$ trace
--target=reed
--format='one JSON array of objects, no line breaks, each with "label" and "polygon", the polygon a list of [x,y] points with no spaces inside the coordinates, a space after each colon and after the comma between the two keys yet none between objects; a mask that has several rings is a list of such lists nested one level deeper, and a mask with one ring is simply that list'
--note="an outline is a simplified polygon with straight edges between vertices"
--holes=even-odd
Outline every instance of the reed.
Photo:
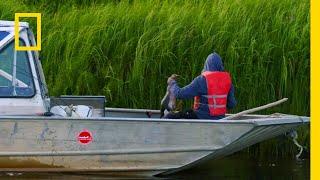
[{"label": "reed", "polygon": [[[261,1],[253,0],[237,1],[215,0],[199,1],[195,0],[155,1],[148,0],[126,1],[97,0],[93,1],[85,0],[54,1],[48,0],[1,0],[0,7],[0,19],[13,19],[13,12],[24,11],[35,11],[43,13],[43,48],[41,56],[50,93],[54,97],[62,94],[85,95],[105,95],[108,100],[107,107],[147,108],[158,109],[161,98],[165,94],[166,78],[174,73],[181,75],[178,83],[182,86],[187,84],[200,73],[207,55],[214,51],[218,52],[223,59],[226,70],[231,73],[235,87],[238,105],[232,112],[237,112],[271,102],[285,97],[289,98],[288,102],[280,106],[261,112],[266,113],[278,112],[305,115],[309,115],[309,100],[310,96],[309,83],[310,50],[309,43],[310,36],[309,7],[309,1],[275,0]],[[295,152],[293,147],[289,150],[283,150],[274,140],[258,145],[262,149],[266,149],[266,154],[274,150],[276,154]],[[301,139],[309,145],[309,135],[308,128],[303,128]],[[189,101],[185,106],[191,106]]]}]

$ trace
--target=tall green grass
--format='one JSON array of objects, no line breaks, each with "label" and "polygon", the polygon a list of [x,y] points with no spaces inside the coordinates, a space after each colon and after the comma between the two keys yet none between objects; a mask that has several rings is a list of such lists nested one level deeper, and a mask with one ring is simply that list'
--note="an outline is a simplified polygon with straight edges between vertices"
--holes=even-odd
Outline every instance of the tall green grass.
[{"label": "tall green grass", "polygon": [[[146,108],[158,109],[160,100],[165,92],[166,78],[173,73],[181,75],[178,83],[182,86],[187,84],[200,73],[207,55],[214,51],[218,52],[224,60],[225,69],[231,73],[236,92],[238,105],[232,112],[236,112],[261,105],[285,97],[289,98],[288,102],[260,113],[268,113],[279,112],[303,115],[309,115],[309,64],[309,35],[309,0],[298,1],[286,0],[245,0],[241,1],[213,0],[200,1],[194,0],[155,1],[147,0],[134,1],[88,0],[76,1],[24,0],[0,0],[0,19],[13,19],[14,13],[20,11],[41,12],[43,16],[43,48],[41,56],[49,89],[50,95],[57,96],[62,94],[97,95],[106,95],[109,107]],[[279,154],[282,144],[270,141],[259,146],[267,152],[273,152]],[[309,134],[306,128],[302,132],[301,140],[308,144]],[[295,152],[292,146],[290,151],[283,152]]]}]

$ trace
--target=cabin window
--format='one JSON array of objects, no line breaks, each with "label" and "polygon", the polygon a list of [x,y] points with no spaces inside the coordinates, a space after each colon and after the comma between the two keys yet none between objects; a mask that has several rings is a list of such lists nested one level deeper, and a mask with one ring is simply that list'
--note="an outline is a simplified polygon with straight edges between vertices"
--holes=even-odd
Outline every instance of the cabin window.
[{"label": "cabin window", "polygon": [[[29,62],[27,51],[17,51],[16,68],[14,66],[14,41],[10,43],[5,47],[0,50],[0,97],[32,97],[35,93],[34,87],[33,78]],[[20,46],[25,46],[24,40],[20,40]],[[14,69],[16,69],[15,72],[14,74]]]},{"label": "cabin window", "polygon": [[4,39],[8,34],[9,36],[9,32],[4,31],[0,31],[0,41]]}]

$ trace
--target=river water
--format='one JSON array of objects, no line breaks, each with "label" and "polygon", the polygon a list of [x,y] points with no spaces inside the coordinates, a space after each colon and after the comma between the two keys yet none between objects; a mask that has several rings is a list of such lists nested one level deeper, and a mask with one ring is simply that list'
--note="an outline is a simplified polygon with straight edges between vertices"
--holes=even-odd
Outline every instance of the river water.
[{"label": "river water", "polygon": [[38,173],[32,172],[24,173],[0,172],[0,179],[238,179],[303,179],[310,179],[310,163],[309,159],[301,160],[296,160],[293,158],[267,158],[263,160],[259,160],[242,154],[236,154],[219,160],[211,161],[194,168],[170,176],[158,178],[142,177],[120,177],[116,176],[108,177],[104,175],[95,174],[91,174],[59,173]]}]

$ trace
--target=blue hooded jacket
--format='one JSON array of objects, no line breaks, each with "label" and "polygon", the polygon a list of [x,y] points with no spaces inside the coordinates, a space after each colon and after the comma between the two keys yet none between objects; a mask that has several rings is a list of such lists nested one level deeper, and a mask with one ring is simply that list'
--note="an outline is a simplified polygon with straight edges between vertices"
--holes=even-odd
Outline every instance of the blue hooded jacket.
[{"label": "blue hooded jacket", "polygon": [[[201,95],[207,95],[207,86],[205,77],[201,75],[200,75],[194,79],[190,84],[182,88],[179,87],[176,81],[172,81],[172,86],[174,94],[177,99],[192,99],[196,96],[200,96],[200,106],[198,110],[196,110],[196,113],[199,119],[216,119],[214,120],[220,119],[224,117],[224,115],[218,116],[210,116],[210,112],[209,111],[207,98],[202,97]],[[207,58],[203,68],[202,72],[207,71],[224,71],[224,69],[222,61],[220,57],[217,53],[211,53]],[[230,109],[236,106],[236,100],[234,94],[234,88],[232,84],[228,94],[227,101],[227,108]]]}]

